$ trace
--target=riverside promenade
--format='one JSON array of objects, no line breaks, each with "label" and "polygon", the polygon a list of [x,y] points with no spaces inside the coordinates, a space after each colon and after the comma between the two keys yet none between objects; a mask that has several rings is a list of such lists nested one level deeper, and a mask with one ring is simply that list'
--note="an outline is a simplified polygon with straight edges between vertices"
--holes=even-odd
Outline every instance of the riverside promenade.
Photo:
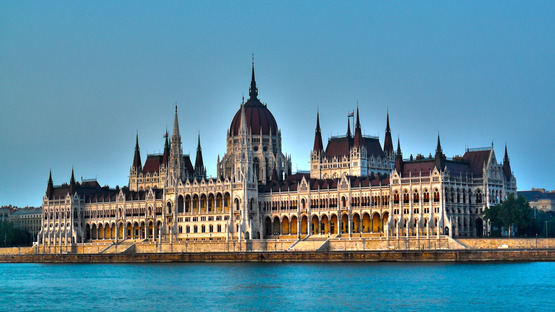
[{"label": "riverside promenade", "polygon": [[400,261],[555,261],[555,238],[544,239],[498,238],[478,238],[456,239],[445,237],[431,239],[413,238],[376,239],[360,237],[341,238],[313,237],[304,238],[300,240],[290,239],[215,241],[183,241],[167,243],[150,242],[146,240],[136,241],[129,240],[118,242],[100,241],[69,246],[39,246],[15,248],[0,248],[0,262],[27,263],[87,263],[206,262],[341,262]]}]

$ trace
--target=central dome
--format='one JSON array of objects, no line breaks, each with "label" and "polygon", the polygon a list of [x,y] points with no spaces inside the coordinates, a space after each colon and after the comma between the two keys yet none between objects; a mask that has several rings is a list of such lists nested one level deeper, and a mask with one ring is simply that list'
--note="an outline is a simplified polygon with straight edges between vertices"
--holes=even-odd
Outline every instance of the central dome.
[{"label": "central dome", "polygon": [[[277,124],[275,118],[265,105],[261,103],[257,97],[258,93],[255,80],[254,67],[253,63],[251,84],[249,92],[250,99],[244,104],[247,127],[253,135],[258,135],[262,132],[262,135],[270,135],[268,134],[276,135],[278,130]],[[241,107],[235,115],[230,126],[230,136],[238,136],[241,125]]]},{"label": "central dome", "polygon": [[[245,105],[245,114],[247,127],[253,135],[259,135],[261,132],[263,136],[271,134],[276,136],[278,127],[274,117],[267,107],[260,102],[257,98],[250,98]],[[235,136],[239,135],[239,130],[241,126],[241,109],[239,109],[233,119],[230,128],[230,135]]]}]

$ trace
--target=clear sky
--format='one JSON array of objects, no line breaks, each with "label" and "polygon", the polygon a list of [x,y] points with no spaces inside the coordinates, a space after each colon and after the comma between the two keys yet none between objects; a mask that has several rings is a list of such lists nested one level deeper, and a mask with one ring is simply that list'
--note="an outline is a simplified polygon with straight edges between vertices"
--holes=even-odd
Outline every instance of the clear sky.
[{"label": "clear sky", "polygon": [[555,1],[439,1],[381,2],[359,1],[260,1],[246,2],[216,1],[66,1],[1,1],[0,6],[0,205],[40,205],[45,192],[50,168],[56,185],[69,181],[72,166],[77,178],[97,178],[101,185],[127,185],[137,130],[144,162],[148,153],[162,152],[165,128],[172,129],[174,106],[177,101],[184,153],[195,153],[197,134],[200,130],[205,164],[209,175],[215,175],[217,154],[224,155],[226,131],[250,83],[251,53],[255,53],[255,66],[260,98],[273,113],[282,132],[284,152],[292,155],[293,169],[309,170],[309,155],[313,142],[316,112],[319,107],[323,137],[346,133],[347,114],[359,103],[363,133],[383,137],[386,113],[389,108],[393,137],[400,137],[404,156],[433,153],[439,131],[446,156],[462,155],[467,147],[486,147],[494,143],[497,160],[502,160],[505,141],[520,190],[538,186],[554,190],[555,42]]}]

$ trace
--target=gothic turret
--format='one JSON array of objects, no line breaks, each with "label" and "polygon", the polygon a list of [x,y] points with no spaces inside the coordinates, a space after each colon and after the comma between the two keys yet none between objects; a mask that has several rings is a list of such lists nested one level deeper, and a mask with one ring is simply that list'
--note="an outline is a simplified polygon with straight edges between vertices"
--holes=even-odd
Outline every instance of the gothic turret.
[{"label": "gothic turret", "polygon": [[139,144],[138,137],[138,132],[136,135],[136,142],[134,156],[132,168],[135,172],[135,173],[139,173],[142,169],[142,165],[141,161]]},{"label": "gothic turret", "polygon": [[317,112],[317,121],[316,126],[314,143],[313,152],[319,152],[323,151],[323,146],[321,132],[319,120],[319,112]]},{"label": "gothic turret", "polygon": [[74,171],[72,167],[71,179],[70,177],[69,191],[70,195],[71,195],[75,194],[76,190],[76,183],[74,175]]},{"label": "gothic turret", "polygon": [[170,148],[168,138],[168,133],[166,129],[165,138],[164,149],[162,163],[167,166],[169,161],[170,153]]},{"label": "gothic turret", "polygon": [[172,136],[171,140],[170,155],[169,165],[168,166],[170,175],[177,181],[183,178],[184,168],[182,163],[183,159],[183,154],[181,144],[181,138],[179,130],[177,107],[176,105],[175,109],[174,124]]},{"label": "gothic turret", "polygon": [[400,141],[398,137],[398,143],[397,150],[395,158],[395,168],[400,175],[402,174],[403,162],[403,158],[401,149],[400,145]]},{"label": "gothic turret", "polygon": [[53,187],[53,183],[51,170],[50,170],[48,183],[47,185],[46,196],[50,199],[52,197]]},{"label": "gothic turret", "polygon": [[444,167],[445,160],[445,156],[443,153],[440,141],[440,137],[438,132],[438,136],[436,150],[434,160],[435,167],[441,172],[441,171]]},{"label": "gothic turret", "polygon": [[359,147],[361,146],[363,142],[362,138],[361,125],[360,126],[359,111],[358,107],[357,105],[356,122],[355,127],[354,146]]},{"label": "gothic turret", "polygon": [[252,64],[252,72],[251,83],[249,91],[249,95],[251,100],[257,99],[258,91],[256,84],[255,78],[254,63],[254,59],[253,57]]},{"label": "gothic turret", "polygon": [[389,113],[387,113],[387,118],[385,134],[384,143],[384,152],[387,156],[391,158],[394,154],[394,149],[392,141],[390,125],[389,120]]},{"label": "gothic turret", "polygon": [[195,166],[194,168],[196,177],[203,178],[205,178],[206,174],[206,170],[203,161],[202,151],[200,139],[200,132],[198,135],[198,141],[196,157],[195,162]]},{"label": "gothic turret", "polygon": [[350,128],[350,119],[348,118],[347,134],[347,138],[351,139],[352,137],[352,136]]}]

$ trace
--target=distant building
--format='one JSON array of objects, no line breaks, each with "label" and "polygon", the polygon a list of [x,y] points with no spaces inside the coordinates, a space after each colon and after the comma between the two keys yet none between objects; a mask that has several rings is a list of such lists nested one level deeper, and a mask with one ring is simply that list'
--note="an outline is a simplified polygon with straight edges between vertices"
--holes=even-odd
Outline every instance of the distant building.
[{"label": "distant building", "polygon": [[549,211],[555,211],[555,191],[547,191],[542,188],[532,188],[532,190],[526,191],[518,191],[518,195],[522,195],[529,203],[531,208],[539,210],[548,212]]},{"label": "distant building", "polygon": [[[289,236],[298,240],[307,236],[338,237],[362,236],[373,237],[481,237],[490,230],[482,214],[489,206],[498,204],[516,191],[516,180],[512,172],[506,146],[502,162],[498,162],[492,146],[476,149],[467,149],[462,157],[447,158],[443,153],[439,135],[434,156],[404,159],[399,139],[394,151],[388,113],[383,148],[378,137],[363,136],[358,110],[348,115],[355,119],[353,132],[348,118],[347,134],[330,138],[324,147],[318,113],[313,148],[310,155],[310,172],[291,174],[291,157],[283,152],[281,130],[267,105],[259,100],[253,65],[249,99],[238,107],[226,136],[226,152],[217,162],[217,178],[206,177],[199,137],[194,166],[189,155],[184,155],[176,108],[171,138],[166,134],[162,155],[148,155],[143,167],[137,136],[128,186],[112,188],[100,186],[96,180],[76,181],[72,170],[70,182],[55,186],[50,173],[43,203],[42,229],[37,237],[40,244],[64,245],[101,240],[149,240],[154,241],[199,240],[260,239]],[[307,142],[295,142],[307,146]]]},{"label": "distant building", "polygon": [[31,207],[22,208],[16,209],[10,214],[9,221],[13,223],[15,228],[21,229],[29,232],[34,236],[39,233],[41,227],[42,207],[37,208]]},{"label": "distant building", "polygon": [[9,218],[12,208],[11,206],[2,206],[4,207],[0,207],[0,222],[9,222]]}]

